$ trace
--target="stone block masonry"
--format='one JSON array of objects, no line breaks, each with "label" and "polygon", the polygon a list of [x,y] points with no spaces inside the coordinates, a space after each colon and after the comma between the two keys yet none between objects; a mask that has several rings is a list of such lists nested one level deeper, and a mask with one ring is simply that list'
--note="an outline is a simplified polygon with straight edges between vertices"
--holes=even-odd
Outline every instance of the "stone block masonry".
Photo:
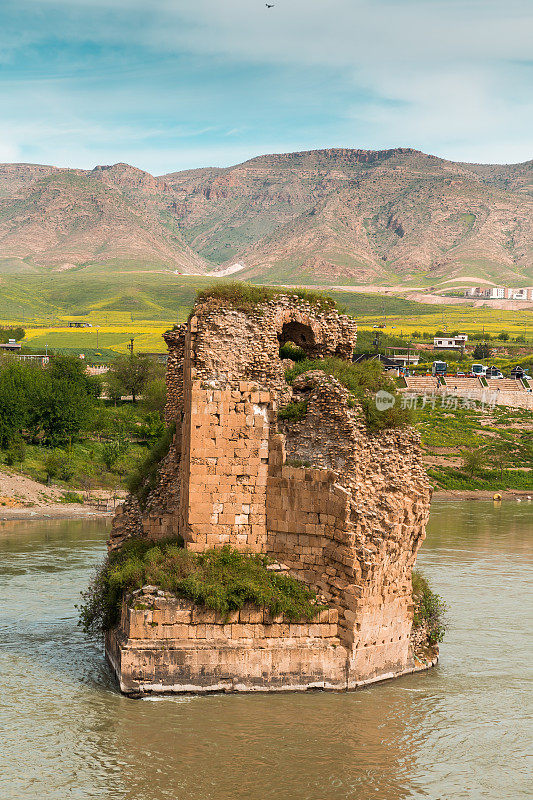
[{"label": "stone block masonry", "polygon": [[[411,573],[429,513],[430,487],[422,465],[418,438],[413,430],[389,430],[374,434],[367,430],[362,411],[340,384],[320,371],[306,374],[287,386],[279,345],[291,340],[314,358],[329,356],[350,359],[356,336],[355,321],[332,310],[321,311],[296,297],[282,296],[250,310],[239,310],[212,298],[196,305],[189,322],[164,335],[169,348],[166,419],[176,430],[170,451],[161,464],[158,481],[143,508],[131,497],[115,518],[109,546],[116,548],[128,537],[181,537],[186,548],[198,552],[227,544],[246,552],[265,553],[277,562],[279,568],[308,584],[328,608],[311,621],[271,620],[261,609],[245,609],[221,620],[212,612],[153,590],[138,598],[125,598],[120,624],[107,634],[106,651],[124,692],[305,689],[313,687],[347,689],[417,669],[411,632],[413,615]],[[279,405],[304,400],[305,419],[293,422],[278,420]]]}]

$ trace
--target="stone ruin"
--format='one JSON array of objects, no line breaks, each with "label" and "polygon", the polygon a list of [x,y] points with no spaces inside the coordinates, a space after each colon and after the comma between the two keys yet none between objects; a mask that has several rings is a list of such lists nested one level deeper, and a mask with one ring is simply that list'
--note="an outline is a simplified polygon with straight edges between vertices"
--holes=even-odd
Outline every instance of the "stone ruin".
[{"label": "stone ruin", "polygon": [[[158,538],[181,537],[185,547],[197,552],[227,544],[244,551],[265,553],[274,560],[273,566],[307,583],[328,607],[312,621],[297,624],[250,607],[221,618],[215,612],[147,586],[142,591],[142,605],[125,598],[119,625],[106,636],[106,653],[125,693],[325,688],[347,689],[425,668],[436,662],[436,652],[415,652],[412,630],[413,609],[411,571],[425,534],[431,491],[422,463],[417,432],[409,428],[369,432],[362,409],[339,382],[319,370],[300,375],[290,387],[283,376],[288,363],[279,357],[280,344],[292,341],[313,358],[333,356],[350,361],[356,340],[356,323],[350,318],[293,296],[280,296],[243,311],[212,297],[197,303],[188,322],[163,335],[168,346],[166,422],[175,424],[174,438],[143,507],[131,495],[114,519],[109,548],[115,549],[131,536]],[[294,401],[305,401],[305,419],[291,421],[278,418],[278,409]]]}]

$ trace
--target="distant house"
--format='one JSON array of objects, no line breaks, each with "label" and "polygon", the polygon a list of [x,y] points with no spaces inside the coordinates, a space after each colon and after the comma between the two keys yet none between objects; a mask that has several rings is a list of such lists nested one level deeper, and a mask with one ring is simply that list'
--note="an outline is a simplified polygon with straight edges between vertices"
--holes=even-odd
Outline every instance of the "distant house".
[{"label": "distant house", "polygon": [[414,351],[412,347],[405,348],[393,347],[388,347],[387,351],[389,359],[398,366],[406,367],[418,365],[420,358],[419,352]]},{"label": "distant house", "polygon": [[533,300],[533,287],[524,287],[513,291],[512,295],[512,299],[517,300]]},{"label": "distant house", "polygon": [[20,350],[22,345],[14,339],[10,339],[5,343],[0,343],[0,348],[6,351],[12,352],[16,352]]},{"label": "distant house", "polygon": [[465,345],[468,340],[468,335],[463,334],[452,337],[434,337],[434,349],[449,349],[462,349]]},{"label": "distant house", "polygon": [[84,321],[69,321],[67,324],[69,328],[91,328],[92,324],[88,322]]}]

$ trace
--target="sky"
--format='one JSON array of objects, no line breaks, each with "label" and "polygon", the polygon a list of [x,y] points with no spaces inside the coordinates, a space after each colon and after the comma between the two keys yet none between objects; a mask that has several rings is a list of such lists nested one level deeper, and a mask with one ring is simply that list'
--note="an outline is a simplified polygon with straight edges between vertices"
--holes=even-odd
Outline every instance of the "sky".
[{"label": "sky", "polygon": [[487,163],[513,163],[533,159],[533,0],[272,0],[274,8],[266,8],[264,0],[0,0],[0,162],[18,161],[84,168],[124,161],[156,174],[203,166],[228,166],[260,154],[334,147],[373,149],[410,147],[453,160]]}]

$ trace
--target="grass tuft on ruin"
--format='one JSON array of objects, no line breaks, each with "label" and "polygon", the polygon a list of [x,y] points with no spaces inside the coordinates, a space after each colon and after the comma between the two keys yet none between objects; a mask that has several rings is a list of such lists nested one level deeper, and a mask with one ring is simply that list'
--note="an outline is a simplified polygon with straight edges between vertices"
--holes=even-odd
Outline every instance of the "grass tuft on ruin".
[{"label": "grass tuft on ruin", "polygon": [[291,402],[284,406],[279,408],[278,413],[278,419],[285,420],[291,422],[301,421],[305,419],[307,411],[307,401],[303,401],[295,402]]},{"label": "grass tuft on ruin", "polygon": [[447,625],[445,617],[447,606],[439,595],[432,591],[426,578],[420,570],[414,570],[412,576],[412,591],[414,606],[413,628],[425,628],[429,646],[434,646],[443,641]]},{"label": "grass tuft on ruin", "polygon": [[[412,414],[408,408],[403,408],[394,383],[384,372],[380,364],[375,361],[367,361],[356,364],[332,357],[314,360],[306,359],[299,361],[285,372],[285,377],[288,383],[292,384],[299,375],[312,370],[319,370],[334,378],[350,392],[351,399],[356,401],[361,405],[368,429],[374,431],[390,428],[401,428],[412,424],[413,420]],[[378,410],[375,403],[376,392],[383,390],[396,398],[393,406],[383,411]]]},{"label": "grass tuft on ruin", "polygon": [[300,288],[296,289],[290,288],[277,288],[253,285],[237,281],[216,283],[198,292],[196,298],[196,302],[216,301],[221,305],[229,306],[237,310],[251,312],[255,310],[261,305],[270,301],[275,300],[281,296],[287,296],[306,302],[320,310],[324,311],[333,310],[336,306],[335,301],[325,293]]},{"label": "grass tuft on ruin", "polygon": [[141,588],[145,585],[154,585],[163,590],[225,615],[249,605],[268,610],[273,616],[282,615],[292,621],[312,620],[323,607],[317,604],[316,595],[295,578],[266,569],[269,561],[264,555],[243,553],[229,546],[197,553],[184,549],[180,540],[152,541],[134,538],[125,543],[120,550],[109,554],[97,571],[86,592],[82,593],[82,603],[79,607],[80,624],[86,633],[97,633],[108,630],[118,622],[121,602],[124,594]]}]

